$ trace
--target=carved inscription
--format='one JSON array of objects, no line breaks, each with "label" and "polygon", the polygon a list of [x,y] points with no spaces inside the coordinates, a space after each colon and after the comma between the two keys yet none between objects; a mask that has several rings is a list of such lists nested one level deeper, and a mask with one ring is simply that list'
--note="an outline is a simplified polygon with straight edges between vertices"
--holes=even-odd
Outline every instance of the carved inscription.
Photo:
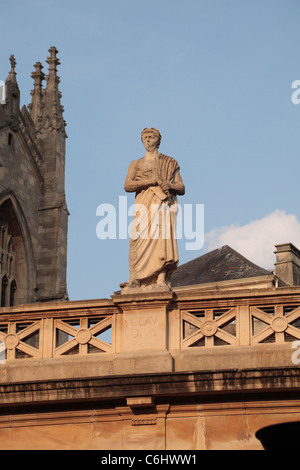
[{"label": "carved inscription", "polygon": [[157,330],[158,326],[158,316],[155,314],[150,314],[141,316],[136,316],[130,319],[129,326],[129,335],[133,338],[140,338],[149,337],[149,336],[153,337],[157,336],[158,332]]}]

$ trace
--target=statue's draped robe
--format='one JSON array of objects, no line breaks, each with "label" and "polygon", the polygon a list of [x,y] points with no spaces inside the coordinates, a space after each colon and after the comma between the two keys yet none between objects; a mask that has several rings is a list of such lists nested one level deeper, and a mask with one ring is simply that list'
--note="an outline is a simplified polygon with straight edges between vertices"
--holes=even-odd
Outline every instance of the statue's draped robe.
[{"label": "statue's draped robe", "polygon": [[[159,186],[152,186],[137,193],[135,201],[135,213],[132,223],[129,256],[129,263],[130,279],[140,281],[140,282],[149,280],[164,270],[167,272],[167,278],[176,268],[178,264],[178,253],[175,229],[176,222],[177,202],[177,197],[173,194],[166,195]],[[172,158],[159,153],[157,163],[157,171],[162,180],[171,183],[175,183],[175,175],[179,168],[178,163]],[[145,170],[143,166],[143,158],[137,162],[137,167],[135,177],[135,181],[139,181],[148,176],[152,169]]]}]

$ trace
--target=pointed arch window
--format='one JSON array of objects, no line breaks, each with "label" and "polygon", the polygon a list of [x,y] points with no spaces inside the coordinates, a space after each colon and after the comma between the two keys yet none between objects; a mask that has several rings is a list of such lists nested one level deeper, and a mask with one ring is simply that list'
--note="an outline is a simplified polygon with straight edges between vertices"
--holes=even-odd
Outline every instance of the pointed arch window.
[{"label": "pointed arch window", "polygon": [[36,267],[34,261],[33,246],[29,229],[21,205],[12,190],[10,193],[5,192],[0,200],[0,300],[1,302],[2,279],[5,275],[8,281],[7,290],[5,294],[5,303],[3,297],[3,303],[7,307],[35,301],[35,283]]},{"label": "pointed arch window", "polygon": [[15,296],[17,288],[15,277],[15,263],[16,257],[13,238],[10,230],[8,222],[2,217],[0,219],[0,269],[1,281],[0,285],[1,291],[0,297],[1,301],[1,307],[9,306],[13,306],[15,301]]},{"label": "pointed arch window", "polygon": [[6,305],[7,297],[7,293],[8,279],[6,275],[5,274],[2,278],[1,287],[1,307],[7,306]]},{"label": "pointed arch window", "polygon": [[12,280],[10,284],[10,293],[9,302],[9,306],[13,306],[15,301],[15,293],[17,288],[15,280]]}]

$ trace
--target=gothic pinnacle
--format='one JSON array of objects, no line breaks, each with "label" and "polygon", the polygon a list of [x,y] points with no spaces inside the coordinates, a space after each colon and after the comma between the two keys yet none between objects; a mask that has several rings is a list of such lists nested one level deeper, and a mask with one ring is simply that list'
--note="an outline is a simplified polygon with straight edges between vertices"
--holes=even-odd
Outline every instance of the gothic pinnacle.
[{"label": "gothic pinnacle", "polygon": [[16,61],[14,56],[13,54],[9,56],[11,57],[9,58],[11,66],[11,70],[10,73],[16,73],[15,71]]},{"label": "gothic pinnacle", "polygon": [[44,80],[45,76],[45,75],[42,71],[43,67],[41,63],[39,62],[37,62],[34,64],[35,70],[31,75],[31,76],[34,80],[34,86],[40,89],[41,89],[42,85],[42,81]]},{"label": "gothic pinnacle", "polygon": [[39,61],[34,64],[35,70],[31,75],[34,80],[34,88],[31,92],[32,100],[28,107],[30,111],[31,116],[36,125],[42,120],[43,96],[42,87],[42,83],[46,75],[42,72],[43,66]]},{"label": "gothic pinnacle", "polygon": [[12,54],[9,59],[11,65],[11,69],[7,78],[7,81],[15,81],[16,83],[16,75],[15,68],[17,63],[16,62],[14,55]]},{"label": "gothic pinnacle", "polygon": [[49,50],[50,56],[46,61],[49,65],[49,73],[52,72],[56,73],[55,74],[56,76],[57,70],[57,65],[60,65],[60,62],[57,56],[58,51],[55,46],[52,46]]},{"label": "gothic pinnacle", "polygon": [[[61,104],[61,93],[58,87],[60,80],[57,74],[57,66],[61,64],[57,56],[58,50],[53,45],[49,50],[50,55],[46,61],[49,65],[48,69],[48,73],[46,77],[45,76],[42,70],[43,67],[39,61],[34,65],[35,69],[31,76],[34,80],[34,88],[31,93],[32,97],[32,101],[29,107],[31,116],[36,126],[37,132],[45,134],[54,130],[61,132],[65,135],[65,128],[66,124],[63,118],[63,107]],[[42,81],[46,78],[46,88],[42,89]]]}]

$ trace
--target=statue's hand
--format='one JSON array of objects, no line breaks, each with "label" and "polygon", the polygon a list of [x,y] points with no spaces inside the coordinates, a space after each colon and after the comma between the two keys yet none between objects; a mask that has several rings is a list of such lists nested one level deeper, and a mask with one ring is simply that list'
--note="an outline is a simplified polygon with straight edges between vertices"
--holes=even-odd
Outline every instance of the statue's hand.
[{"label": "statue's hand", "polygon": [[161,182],[160,185],[161,189],[166,193],[170,191],[171,187],[170,183],[169,183],[165,181],[163,182]]}]

